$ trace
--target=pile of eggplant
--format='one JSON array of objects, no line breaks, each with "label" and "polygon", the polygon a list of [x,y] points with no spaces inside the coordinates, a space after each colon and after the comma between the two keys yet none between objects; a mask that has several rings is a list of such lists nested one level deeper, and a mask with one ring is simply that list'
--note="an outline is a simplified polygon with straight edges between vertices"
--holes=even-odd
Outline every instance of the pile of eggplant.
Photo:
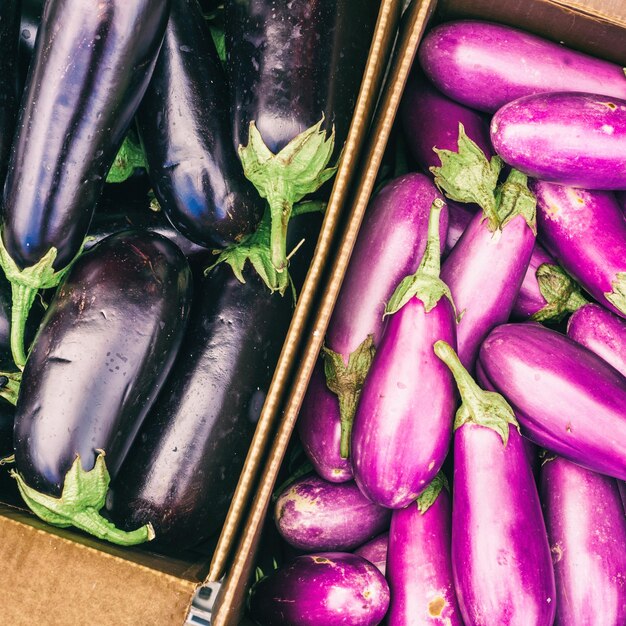
[{"label": "pile of eggplant", "polygon": [[426,33],[404,94],[398,122],[413,170],[388,180],[369,205],[299,418],[297,442],[307,459],[276,492],[272,520],[282,540],[284,565],[259,571],[248,602],[250,616],[263,626],[366,625],[413,626],[623,626],[626,622],[626,174],[626,79],[622,68],[508,26],[470,20],[441,23]]},{"label": "pile of eggplant", "polygon": [[152,541],[149,548],[174,555],[205,542],[220,530],[237,483],[319,231],[325,196],[347,134],[377,17],[378,3],[260,0],[217,3],[192,0],[48,0],[8,0],[0,7],[0,183],[2,187],[2,219],[0,227],[0,437],[2,473],[15,479],[1,499],[10,502],[17,494],[39,518],[58,527],[73,527],[122,546]]}]

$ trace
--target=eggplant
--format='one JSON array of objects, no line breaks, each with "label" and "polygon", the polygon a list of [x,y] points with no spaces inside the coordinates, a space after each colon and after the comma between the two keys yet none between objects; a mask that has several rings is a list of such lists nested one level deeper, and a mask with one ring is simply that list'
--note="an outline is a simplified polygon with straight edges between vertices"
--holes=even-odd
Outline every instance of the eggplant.
[{"label": "eggplant", "polygon": [[443,202],[435,198],[430,212],[426,250],[417,271],[400,282],[386,306],[385,314],[390,316],[365,381],[354,419],[351,444],[351,455],[355,480],[362,492],[375,503],[394,509],[405,507],[423,491],[441,469],[450,442],[455,401],[452,376],[444,365],[436,359],[431,347],[437,340],[443,339],[454,345],[456,341],[456,315],[449,289],[439,277],[440,261],[439,221]]},{"label": "eggplant", "polygon": [[13,287],[12,345],[16,364],[22,368],[25,362],[23,335],[24,322],[37,289],[55,287],[80,250],[108,171],[148,84],[161,42],[169,10],[169,0],[141,0],[130,3],[123,0],[111,0],[97,9],[81,0],[51,0],[46,2],[22,101],[3,196],[3,228],[0,240],[0,263]]},{"label": "eggplant", "polygon": [[453,372],[462,400],[455,419],[452,524],[452,565],[455,585],[464,624],[468,626],[551,626],[554,620],[556,601],[555,583],[549,546],[538,493],[512,408],[500,394],[483,391],[470,376],[451,347],[443,342],[436,342],[435,352]]},{"label": "eggplant", "polygon": [[620,626],[626,623],[626,592],[624,581],[626,574],[626,519],[616,480],[590,471],[559,457],[544,462],[541,472],[542,494],[545,519],[553,557],[557,595],[555,623],[559,626]]},{"label": "eggplant", "polygon": [[626,82],[621,66],[568,48],[540,37],[506,25],[474,20],[461,20],[442,24],[432,29],[424,38],[419,51],[419,61],[424,71],[434,85],[449,97],[467,106],[492,113],[507,103],[523,96],[537,93],[570,91],[595,93],[613,97],[626,98]]},{"label": "eggplant", "polygon": [[463,233],[471,221],[475,213],[462,204],[447,200],[448,212],[448,228],[445,246],[444,255],[447,256],[452,250],[461,237]]},{"label": "eggplant", "polygon": [[226,0],[225,11],[228,82],[231,87],[231,117],[235,147],[239,150],[246,177],[250,179],[262,197],[267,198],[272,211],[271,261],[277,271],[282,273],[287,263],[285,244],[287,227],[293,204],[303,197],[315,191],[335,174],[335,167],[327,167],[333,155],[341,150],[346,139],[379,9],[379,2],[350,0],[312,3],[307,0],[258,0],[252,1]]},{"label": "eggplant", "polygon": [[13,432],[15,413],[15,406],[5,399],[0,398],[0,461],[14,454],[13,436]]},{"label": "eggplant", "polygon": [[497,111],[491,122],[491,141],[496,152],[506,163],[532,177],[545,181],[587,189],[608,190],[626,188],[626,100],[606,97],[592,93],[566,93],[540,94],[514,100]]},{"label": "eggplant", "polygon": [[298,480],[279,495],[275,505],[274,516],[277,528],[283,539],[293,547],[309,552],[328,551],[350,551],[389,527],[391,511],[369,501],[352,481],[339,484],[330,483],[315,475],[311,475]]},{"label": "eggplant", "polygon": [[[363,381],[382,333],[384,308],[400,279],[416,270],[426,247],[428,214],[434,198],[441,198],[432,182],[423,174],[411,173],[392,180],[377,194],[366,213],[334,311],[328,326],[323,354],[325,364],[318,363],[310,381],[297,424],[303,446],[316,471],[324,478],[332,482],[347,481],[353,476],[349,457],[349,446],[352,423]],[[440,219],[440,231],[445,234],[447,227],[447,210],[443,208]]]},{"label": "eggplant", "polygon": [[494,389],[506,397],[514,409],[524,435],[539,445],[586,468],[624,480],[626,476],[626,379],[601,358],[577,343],[555,331],[534,323],[503,325],[493,330],[482,344],[479,357],[483,374]]},{"label": "eggplant", "polygon": [[385,532],[364,544],[352,552],[356,555],[363,557],[378,568],[384,577],[386,573],[386,565],[388,549],[388,541],[389,533]]},{"label": "eggplant", "polygon": [[449,626],[463,626],[454,586],[451,557],[451,511],[450,498],[447,491],[447,479],[440,473],[416,502],[403,509],[393,511],[389,536],[387,576],[390,589],[390,604],[386,619],[387,626],[420,626],[445,624]]},{"label": "eggplant", "polygon": [[170,369],[181,341],[189,311],[192,285],[189,266],[184,256],[173,243],[157,234],[130,230],[107,238],[80,258],[59,288],[48,308],[24,371],[16,410],[14,438],[18,486],[27,504],[41,519],[60,526],[74,525],[109,541],[124,543],[146,540],[146,532],[123,534],[100,516],[110,477],[115,477],[139,429]]},{"label": "eggplant", "polygon": [[163,210],[174,226],[189,239],[206,247],[221,247],[239,240],[256,226],[262,215],[261,199],[243,173],[229,130],[229,112],[228,89],[221,62],[197,0],[172,0],[171,11],[162,46],[150,84],[142,101],[137,117],[139,132],[155,194]]},{"label": "eggplant", "polygon": [[546,182],[536,181],[532,187],[538,202],[538,223],[541,241],[568,273],[572,276],[601,304],[622,317],[626,317],[626,218],[611,191],[592,191],[571,188]]},{"label": "eggplant", "polygon": [[267,577],[261,580],[253,587],[250,600],[250,615],[258,622],[266,626],[374,626],[383,620],[389,604],[389,586],[376,567],[361,557],[349,553],[327,552],[297,557]]}]

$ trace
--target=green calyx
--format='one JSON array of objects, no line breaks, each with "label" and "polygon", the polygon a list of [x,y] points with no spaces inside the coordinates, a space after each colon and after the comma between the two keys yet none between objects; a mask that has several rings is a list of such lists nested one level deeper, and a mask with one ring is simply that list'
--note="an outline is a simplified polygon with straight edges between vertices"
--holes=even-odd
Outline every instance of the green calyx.
[{"label": "green calyx", "polygon": [[496,188],[494,193],[496,200],[498,219],[500,223],[500,229],[504,228],[508,222],[518,215],[522,216],[533,233],[536,237],[537,232],[536,223],[536,199],[534,195],[527,186],[528,180],[527,176],[517,170],[512,169],[504,182]]},{"label": "green calyx", "polygon": [[561,268],[557,265],[545,263],[538,267],[535,273],[540,291],[547,304],[540,310],[531,316],[532,320],[540,322],[558,322],[566,315],[575,311],[588,302],[581,293],[579,285]]},{"label": "green calyx", "polygon": [[604,294],[607,300],[620,311],[626,315],[626,272],[617,272],[615,279],[611,282],[612,291]]},{"label": "green calyx", "polygon": [[349,458],[351,433],[354,417],[364,382],[374,357],[375,351],[372,334],[368,336],[349,356],[347,366],[344,362],[342,355],[323,346],[324,368],[327,387],[333,393],[338,396],[340,413],[341,435],[340,452],[341,458],[345,459]]},{"label": "green calyx", "polygon": [[138,168],[146,169],[147,165],[144,153],[139,141],[135,141],[130,132],[126,137],[116,156],[106,179],[106,183],[121,183],[127,180],[134,172]]},{"label": "green calyx", "polygon": [[449,491],[449,486],[447,478],[444,473],[440,471],[422,493],[418,497],[416,501],[419,511],[422,515],[426,513],[429,508],[433,505],[443,488]]},{"label": "green calyx", "polygon": [[514,414],[513,410],[506,400],[499,394],[481,389],[461,363],[454,349],[444,341],[439,340],[433,345],[436,356],[445,363],[453,375],[460,393],[462,401],[461,407],[457,410],[454,426],[455,431],[467,422],[490,428],[500,434],[504,446],[506,446],[509,438],[509,425],[513,425],[519,430],[519,426]]},{"label": "green calyx", "polygon": [[437,198],[431,206],[429,217],[427,246],[419,266],[415,274],[403,278],[394,291],[385,309],[384,316],[393,314],[400,310],[414,296],[423,302],[426,312],[431,311],[443,296],[447,297],[454,306],[449,288],[440,278],[440,243],[439,228],[440,214],[444,205],[443,201]]},{"label": "green calyx", "polygon": [[280,273],[286,270],[287,265],[286,242],[287,228],[294,204],[309,194],[315,191],[335,174],[337,167],[327,167],[334,151],[334,127],[329,136],[322,128],[324,117],[320,121],[294,138],[277,154],[272,153],[264,142],[254,122],[250,123],[248,145],[239,147],[239,153],[245,176],[253,183],[261,197],[266,198],[269,204],[271,217],[270,232],[270,260],[276,272]]},{"label": "green calyx", "polygon": [[22,375],[21,371],[16,372],[0,372],[0,396],[15,406],[16,405],[20,387]]},{"label": "green calyx", "polygon": [[46,522],[62,528],[73,526],[99,538],[123,546],[135,545],[154,539],[155,533],[150,523],[134,531],[126,532],[117,528],[108,520],[98,513],[104,506],[110,479],[104,458],[105,452],[99,449],[94,468],[89,471],[83,470],[78,454],[65,477],[61,498],[56,498],[40,493],[28,486],[18,472],[11,470],[11,476],[16,479],[22,497],[33,513]]}]

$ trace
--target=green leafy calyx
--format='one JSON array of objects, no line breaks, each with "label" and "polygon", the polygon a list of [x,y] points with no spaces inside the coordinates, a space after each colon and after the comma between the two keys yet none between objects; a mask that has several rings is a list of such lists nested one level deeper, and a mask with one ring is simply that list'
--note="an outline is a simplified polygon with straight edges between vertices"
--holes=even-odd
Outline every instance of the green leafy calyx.
[{"label": "green leafy calyx", "polygon": [[540,322],[558,322],[566,315],[575,311],[588,302],[581,293],[579,285],[561,268],[557,265],[545,263],[538,267],[535,273],[540,292],[547,303],[543,308],[531,316],[532,320]]},{"label": "green leafy calyx", "polygon": [[129,133],[126,137],[115,158],[106,180],[107,183],[122,183],[132,176],[136,168],[146,169],[147,165],[144,153],[139,141],[136,141]]},{"label": "green leafy calyx", "polygon": [[612,291],[604,294],[607,300],[620,311],[626,315],[626,272],[617,272],[615,279],[611,282]]},{"label": "green leafy calyx", "polygon": [[447,478],[444,473],[440,471],[426,488],[419,496],[416,501],[417,503],[418,509],[422,515],[433,505],[443,488],[449,491],[449,486]]}]

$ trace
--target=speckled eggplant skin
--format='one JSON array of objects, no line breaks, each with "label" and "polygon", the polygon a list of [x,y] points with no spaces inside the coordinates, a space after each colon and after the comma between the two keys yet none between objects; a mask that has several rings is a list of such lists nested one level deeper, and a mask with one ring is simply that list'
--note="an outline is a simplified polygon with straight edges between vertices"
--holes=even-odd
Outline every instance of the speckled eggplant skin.
[{"label": "speckled eggplant skin", "polygon": [[274,509],[274,517],[278,531],[286,542],[295,548],[309,552],[330,551],[350,551],[389,527],[391,515],[390,511],[373,503],[364,496],[353,481],[338,484],[328,482],[314,474],[300,479],[291,485],[279,496]]},{"label": "speckled eggplant skin", "polygon": [[492,331],[482,344],[479,357],[483,372],[495,390],[502,394],[513,407],[524,435],[536,443],[555,453],[592,470],[624,480],[626,476],[626,378],[598,356],[579,344],[555,331],[534,323],[502,325]]},{"label": "speckled eggplant skin", "polygon": [[[443,199],[430,179],[423,174],[411,173],[392,180],[378,193],[367,210],[326,335],[326,346],[342,355],[346,363],[350,354],[371,334],[375,345],[379,343],[384,326],[383,315],[385,307],[395,288],[402,278],[416,271],[426,246],[429,211],[433,201],[437,198]],[[347,481],[353,476],[350,459],[342,459],[340,455],[340,423],[338,398],[326,387],[322,365],[318,364],[313,374],[298,420],[298,431],[305,450],[316,470],[323,478],[332,482]],[[440,226],[442,241],[447,230],[448,215],[445,206],[441,213]]]},{"label": "speckled eggplant skin", "polygon": [[613,97],[626,98],[626,79],[620,66],[570,49],[532,34],[504,25],[481,21],[463,20],[442,24],[432,29],[423,40],[419,52],[419,61],[424,71],[437,88],[451,98],[465,105],[482,111],[493,112],[512,100],[536,93],[571,91],[603,94]]},{"label": "speckled eggplant skin", "polygon": [[386,576],[389,582],[391,599],[386,619],[388,626],[463,626],[454,586],[451,557],[451,508],[450,497],[444,487],[426,513],[420,512],[416,503],[393,512],[389,536]]},{"label": "speckled eggplant skin", "polygon": [[389,586],[376,567],[361,557],[349,553],[327,552],[313,555],[299,556],[255,585],[250,600],[250,614],[257,622],[267,626],[368,626],[375,626],[383,620],[389,604]]},{"label": "speckled eggplant skin", "polygon": [[509,437],[506,447],[497,431],[467,422],[456,431],[454,441],[454,459],[452,531],[452,563],[456,590],[465,626],[552,626],[555,614],[556,598],[554,577],[548,541],[537,490],[520,435],[514,427],[509,427]]},{"label": "speckled eggplant skin", "polygon": [[363,557],[377,567],[384,577],[386,573],[386,566],[388,550],[388,543],[389,533],[385,532],[364,544],[352,552],[356,555]]},{"label": "speckled eggplant skin", "polygon": [[626,310],[622,311],[606,298],[614,290],[613,283],[621,272],[626,272],[626,218],[613,193],[609,191],[588,191],[545,182],[536,181],[530,186],[537,198],[537,220],[540,240],[567,272],[577,280],[583,288],[605,307],[622,317],[626,317]]},{"label": "speckled eggplant skin", "polygon": [[229,131],[229,106],[228,87],[217,51],[197,0],[172,0],[170,16],[165,32],[163,43],[153,75],[137,115],[139,131],[155,193],[163,210],[176,228],[195,243],[209,247],[222,246],[237,241],[257,225],[263,210],[262,200],[245,177]]},{"label": "speckled eggplant skin", "polygon": [[53,268],[60,269],[66,266],[79,251],[107,175],[150,79],[167,20],[170,0],[111,1],[94,6],[81,0],[52,0],[46,3],[22,101],[3,196],[3,242],[9,253],[20,269],[35,264],[54,246],[58,252]]},{"label": "speckled eggplant skin", "polygon": [[626,188],[626,100],[587,93],[564,92],[529,96],[513,101],[499,109],[491,120],[491,141],[496,152],[508,164],[529,176],[540,180],[587,189],[609,190]]},{"label": "speckled eggplant skin", "polygon": [[24,370],[16,411],[14,441],[17,468],[29,486],[56,497],[60,496],[65,476],[78,453],[85,471],[93,469],[97,449],[105,450],[107,467],[112,477],[116,474],[170,369],[182,340],[191,301],[191,272],[184,256],[174,244],[157,234],[126,230],[105,240],[81,257],[59,288],[46,313]]},{"label": "speckled eggplant skin", "polygon": [[557,457],[544,463],[541,472],[541,488],[545,519],[550,542],[556,581],[557,600],[556,626],[621,626],[626,622],[626,518],[616,481]]},{"label": "speckled eggplant skin", "polygon": [[568,319],[567,336],[584,346],[599,356],[626,377],[626,321],[597,304],[589,303],[580,308]]}]

